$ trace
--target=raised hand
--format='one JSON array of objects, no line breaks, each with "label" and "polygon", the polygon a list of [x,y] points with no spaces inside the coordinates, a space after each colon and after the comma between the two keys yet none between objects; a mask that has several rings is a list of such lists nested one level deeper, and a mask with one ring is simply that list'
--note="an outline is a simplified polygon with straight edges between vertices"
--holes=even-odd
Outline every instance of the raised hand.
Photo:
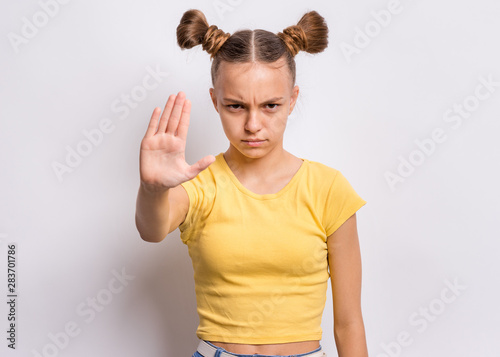
[{"label": "raised hand", "polygon": [[195,177],[215,161],[215,157],[211,155],[206,156],[191,166],[185,160],[186,139],[189,125],[191,103],[182,91],[175,95],[170,95],[160,119],[161,108],[155,107],[145,135],[140,145],[140,176],[141,184],[150,191],[163,191],[176,186]]}]

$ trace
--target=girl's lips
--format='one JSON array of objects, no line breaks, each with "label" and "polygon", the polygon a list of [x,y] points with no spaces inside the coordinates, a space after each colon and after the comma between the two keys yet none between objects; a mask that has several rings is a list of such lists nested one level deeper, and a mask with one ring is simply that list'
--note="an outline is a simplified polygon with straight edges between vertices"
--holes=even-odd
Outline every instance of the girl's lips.
[{"label": "girl's lips", "polygon": [[256,141],[251,141],[243,140],[247,145],[252,146],[258,146],[264,143],[265,141],[266,140]]}]

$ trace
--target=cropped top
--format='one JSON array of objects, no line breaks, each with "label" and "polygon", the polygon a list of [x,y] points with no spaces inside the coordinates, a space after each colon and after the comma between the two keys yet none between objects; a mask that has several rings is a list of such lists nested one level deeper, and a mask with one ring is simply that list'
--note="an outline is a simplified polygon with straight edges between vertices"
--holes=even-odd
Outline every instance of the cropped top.
[{"label": "cropped top", "polygon": [[193,264],[197,310],[200,319],[196,334],[200,339],[230,343],[269,344],[322,339],[321,321],[326,300],[327,284],[330,275],[328,261],[327,238],[361,207],[366,203],[355,191],[340,171],[317,162],[304,159],[301,166],[286,186],[276,193],[266,194],[257,194],[243,186],[229,167],[221,152],[212,164],[192,179],[181,184],[189,195],[189,208],[185,219],[179,226],[181,241],[186,244]]}]

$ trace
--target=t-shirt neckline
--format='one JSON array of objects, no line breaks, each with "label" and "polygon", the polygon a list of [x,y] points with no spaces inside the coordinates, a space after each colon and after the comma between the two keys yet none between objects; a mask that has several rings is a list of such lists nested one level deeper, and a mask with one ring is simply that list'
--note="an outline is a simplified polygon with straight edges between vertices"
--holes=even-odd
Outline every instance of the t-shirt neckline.
[{"label": "t-shirt neckline", "polygon": [[262,200],[273,199],[278,197],[282,195],[295,185],[296,182],[300,177],[305,170],[309,160],[299,157],[303,162],[297,171],[288,183],[279,191],[275,193],[265,194],[258,194],[246,188],[238,179],[232,171],[225,159],[222,152],[218,156],[218,157],[224,169],[228,175],[232,183],[243,193],[247,195],[256,199]]}]

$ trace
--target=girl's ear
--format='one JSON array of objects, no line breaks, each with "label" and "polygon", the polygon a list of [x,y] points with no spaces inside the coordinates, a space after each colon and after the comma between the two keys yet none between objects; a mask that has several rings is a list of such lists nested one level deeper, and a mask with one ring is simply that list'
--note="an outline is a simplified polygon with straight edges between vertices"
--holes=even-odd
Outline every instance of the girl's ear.
[{"label": "girl's ear", "polygon": [[217,112],[219,113],[217,105],[217,99],[215,93],[214,88],[210,88],[209,91],[213,104]]},{"label": "girl's ear", "polygon": [[291,114],[293,110],[297,100],[299,92],[299,87],[296,85],[293,89],[292,95],[291,97],[290,106],[289,115]]}]

